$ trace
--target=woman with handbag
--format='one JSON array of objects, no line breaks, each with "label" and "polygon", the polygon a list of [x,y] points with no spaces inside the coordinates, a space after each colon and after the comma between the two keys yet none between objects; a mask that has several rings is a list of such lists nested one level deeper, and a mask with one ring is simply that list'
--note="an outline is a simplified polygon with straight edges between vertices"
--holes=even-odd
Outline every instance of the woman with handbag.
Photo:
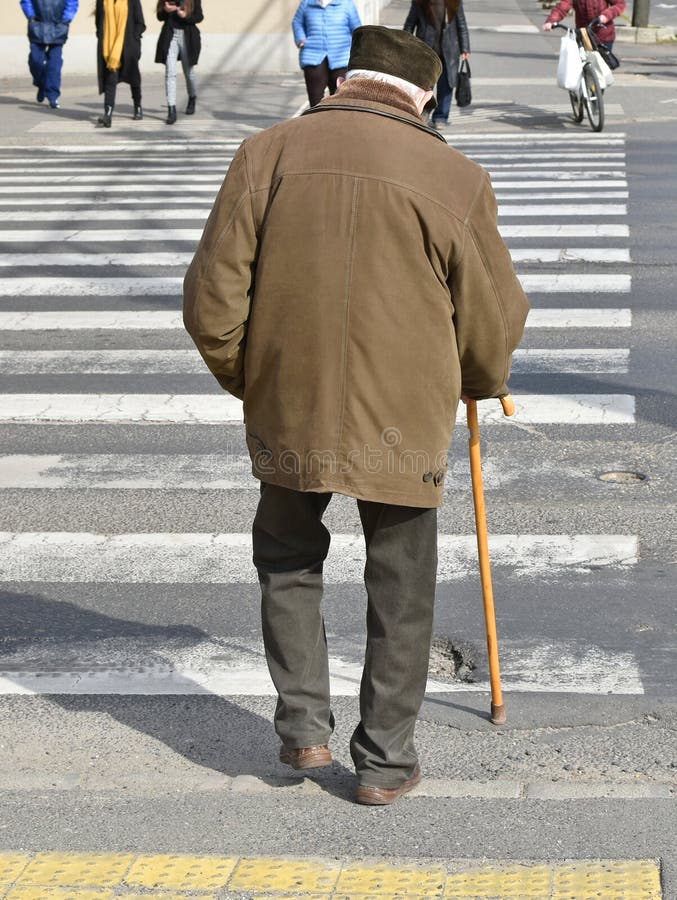
[{"label": "woman with handbag", "polygon": [[552,26],[565,18],[573,8],[575,13],[575,26],[580,29],[585,28],[597,19],[601,26],[595,31],[595,37],[607,50],[611,51],[616,36],[614,19],[625,11],[626,5],[626,0],[561,0],[553,9],[543,25],[543,30],[547,31],[551,30]]},{"label": "woman with handbag", "polygon": [[437,106],[433,113],[431,123],[433,127],[439,129],[448,123],[452,98],[458,75],[460,59],[467,60],[470,55],[469,33],[463,7],[462,0],[413,0],[411,7],[404,24],[404,30],[414,34],[437,52],[443,64],[443,70],[437,85]]}]

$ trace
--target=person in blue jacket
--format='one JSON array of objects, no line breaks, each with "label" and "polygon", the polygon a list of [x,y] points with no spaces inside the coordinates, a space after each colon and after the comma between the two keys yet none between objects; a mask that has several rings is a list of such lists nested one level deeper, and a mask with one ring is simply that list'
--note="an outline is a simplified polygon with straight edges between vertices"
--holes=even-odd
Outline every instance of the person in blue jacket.
[{"label": "person in blue jacket", "polygon": [[337,87],[337,79],[345,75],[349,58],[353,31],[362,24],[353,0],[302,0],[293,18],[292,27],[295,42],[300,51],[300,65],[304,73],[310,107],[315,106],[322,100],[326,87],[333,96]]},{"label": "person in blue jacket", "polygon": [[62,50],[67,39],[70,23],[78,11],[78,0],[20,0],[20,5],[28,21],[28,35],[30,46],[28,62],[34,85],[38,88],[37,93],[37,101],[41,103],[47,98],[51,108],[58,109],[61,90]]}]

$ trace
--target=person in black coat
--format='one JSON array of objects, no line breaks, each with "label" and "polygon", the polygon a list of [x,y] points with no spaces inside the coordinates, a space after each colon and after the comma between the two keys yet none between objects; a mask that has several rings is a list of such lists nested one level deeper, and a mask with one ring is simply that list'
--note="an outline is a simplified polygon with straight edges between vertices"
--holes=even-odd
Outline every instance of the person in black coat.
[{"label": "person in black coat", "polygon": [[197,92],[194,68],[198,61],[201,48],[201,37],[197,24],[204,19],[200,0],[157,0],[157,18],[164,23],[158,40],[155,61],[166,66],[166,88],[168,111],[167,124],[174,124],[176,120],[176,83],[177,61],[181,61],[188,93],[188,103],[185,115],[193,115],[196,107]]},{"label": "person in black coat", "polygon": [[139,68],[141,53],[141,37],[146,28],[143,12],[140,0],[96,0],[95,13],[96,27],[99,93],[104,93],[104,113],[97,122],[105,127],[111,127],[113,113],[115,105],[116,89],[119,82],[129,83],[134,107],[133,119],[138,120],[143,119],[141,91],[141,76]]},{"label": "person in black coat", "polygon": [[414,34],[437,52],[443,64],[443,71],[436,88],[437,106],[432,117],[432,126],[438,128],[448,123],[453,92],[456,84],[460,59],[467,59],[470,55],[469,33],[462,3],[457,0],[414,0],[403,26],[404,30]]}]

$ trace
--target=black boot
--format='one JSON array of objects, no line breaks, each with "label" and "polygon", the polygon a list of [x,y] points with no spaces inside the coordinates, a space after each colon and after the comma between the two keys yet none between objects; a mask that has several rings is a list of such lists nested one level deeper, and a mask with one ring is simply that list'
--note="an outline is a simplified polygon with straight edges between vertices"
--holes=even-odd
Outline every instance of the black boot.
[{"label": "black boot", "polygon": [[185,113],[187,115],[192,115],[195,113],[197,96],[189,96],[187,107]]},{"label": "black boot", "polygon": [[168,106],[168,113],[166,121],[166,124],[171,125],[175,123],[177,119],[176,106]]},{"label": "black boot", "polygon": [[111,106],[105,106],[104,114],[98,118],[98,124],[102,125],[103,127],[110,128],[112,123],[113,107]]},{"label": "black boot", "polygon": [[143,112],[141,104],[135,104],[134,107],[133,120],[143,120]]}]

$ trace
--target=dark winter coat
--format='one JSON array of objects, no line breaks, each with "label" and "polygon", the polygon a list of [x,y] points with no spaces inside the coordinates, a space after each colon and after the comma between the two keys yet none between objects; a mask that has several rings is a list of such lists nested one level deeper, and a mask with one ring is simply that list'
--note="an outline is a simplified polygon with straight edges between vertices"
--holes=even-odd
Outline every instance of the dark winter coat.
[{"label": "dark winter coat", "polygon": [[[460,3],[455,16],[444,28],[441,40],[442,56],[446,65],[447,80],[451,88],[455,88],[461,54],[470,52],[469,33],[462,3]],[[417,2],[413,2],[404,24],[404,30],[414,34],[432,48],[437,50],[439,45],[439,29],[435,24],[430,22],[422,5]]]},{"label": "dark winter coat", "polygon": [[441,505],[448,447],[461,392],[475,399],[505,395],[511,355],[520,338],[528,305],[497,227],[497,205],[487,172],[425,128],[409,96],[391,85],[355,77],[307,115],[287,121],[248,138],[235,155],[184,281],[184,322],[211,371],[226,390],[243,399],[248,445],[256,478],[299,491],[337,492],[371,501],[427,508]]},{"label": "dark winter coat", "polygon": [[613,19],[624,12],[627,0],[577,0],[561,0],[552,10],[546,21],[554,24],[564,19],[573,8],[575,12],[575,24],[578,29],[586,26],[594,19],[603,14],[611,21],[594,30],[595,35],[602,43],[611,43],[615,40],[616,34]]},{"label": "dark winter coat", "polygon": [[69,25],[78,10],[78,0],[21,0],[21,7],[28,20],[28,37],[31,42],[43,45],[63,45],[68,37]]},{"label": "dark winter coat", "polygon": [[[146,28],[143,12],[140,0],[128,0],[128,15],[125,33],[121,65],[119,72],[119,81],[129,83],[138,66],[141,55],[141,37]],[[104,14],[104,7],[103,0],[96,0],[95,15],[96,34],[98,39],[97,50],[99,93],[104,93],[105,85],[106,66],[103,54]]]},{"label": "dark winter coat", "polygon": [[188,62],[191,67],[198,63],[201,47],[201,36],[196,24],[203,21],[204,17],[200,0],[194,0],[193,14],[182,19],[174,13],[168,13],[158,5],[157,18],[164,23],[158,40],[155,59],[156,63],[165,64],[175,27],[184,31]]}]

